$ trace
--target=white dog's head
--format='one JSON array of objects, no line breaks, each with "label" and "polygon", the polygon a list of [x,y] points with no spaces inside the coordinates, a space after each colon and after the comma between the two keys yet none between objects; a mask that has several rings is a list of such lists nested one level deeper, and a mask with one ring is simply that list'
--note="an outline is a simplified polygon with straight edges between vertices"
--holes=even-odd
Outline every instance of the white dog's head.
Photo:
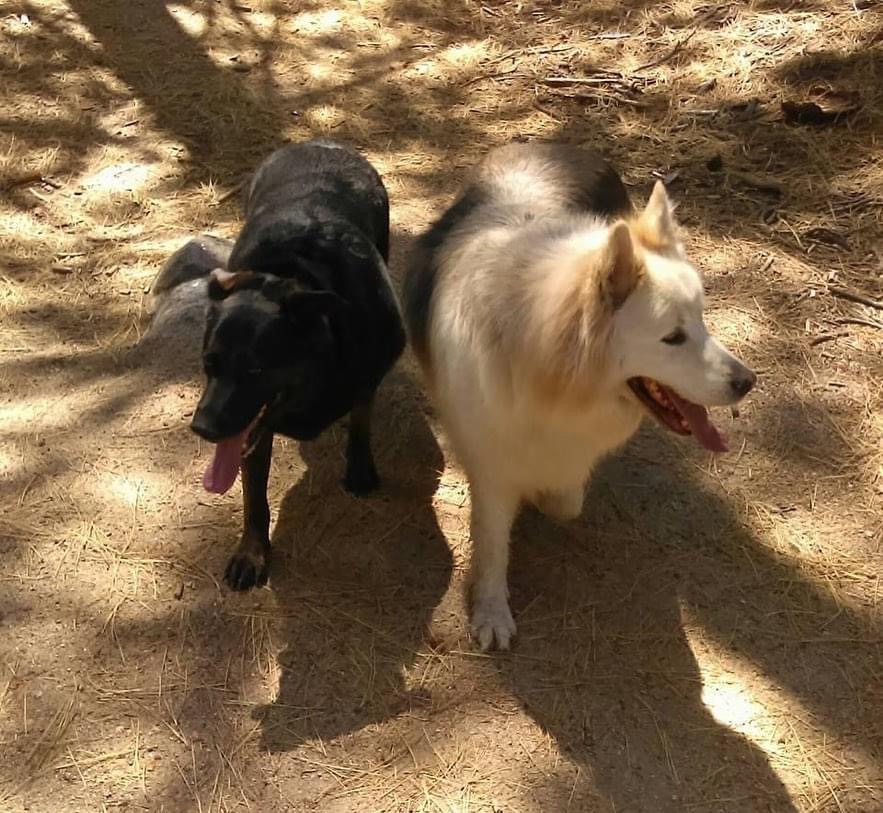
[{"label": "white dog's head", "polygon": [[753,388],[757,376],[709,333],[703,318],[704,297],[701,276],[686,257],[677,236],[672,207],[662,183],[657,183],[643,213],[631,222],[620,221],[610,228],[605,249],[606,261],[601,284],[614,309],[610,345],[616,356],[612,373],[628,385],[634,395],[663,425],[681,434],[693,434],[702,445],[714,451],[726,450],[725,440],[709,420],[705,407],[736,404]]},{"label": "white dog's head", "polygon": [[[736,404],[753,388],[757,376],[708,332],[703,317],[703,288],[699,273],[687,258],[678,237],[672,207],[662,183],[657,183],[643,212],[599,229],[597,219],[583,220],[562,238],[553,233],[545,246],[537,239],[543,259],[533,268],[529,305],[508,309],[520,317],[518,334],[539,395],[547,398],[564,399],[577,408],[607,390],[637,401],[660,422],[677,434],[692,435],[705,449],[725,451],[727,442],[709,420],[706,407]],[[525,312],[533,317],[528,321],[521,318]]]}]

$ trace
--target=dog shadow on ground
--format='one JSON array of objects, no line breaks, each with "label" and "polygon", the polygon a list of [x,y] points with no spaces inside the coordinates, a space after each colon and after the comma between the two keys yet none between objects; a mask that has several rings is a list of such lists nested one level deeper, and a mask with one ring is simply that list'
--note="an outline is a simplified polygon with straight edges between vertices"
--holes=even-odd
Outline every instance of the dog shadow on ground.
[{"label": "dog shadow on ground", "polygon": [[279,685],[276,700],[255,713],[262,722],[262,745],[272,751],[285,751],[309,740],[327,740],[394,716],[423,701],[405,687],[401,670],[412,662],[423,641],[433,611],[448,588],[452,569],[452,556],[433,512],[432,501],[443,466],[442,454],[424,417],[422,399],[407,373],[400,368],[389,375],[379,391],[375,414],[373,449],[382,481],[380,489],[368,498],[356,498],[343,491],[345,428],[337,426],[315,441],[299,445],[306,470],[298,484],[285,495],[274,530],[271,584],[277,603],[275,614],[284,618],[281,634],[286,648],[278,655]]},{"label": "dog shadow on ground", "polygon": [[[791,694],[834,734],[854,737],[861,728],[862,709],[873,701],[873,654],[853,646],[844,652],[843,642],[863,621],[840,608],[804,575],[753,536],[723,498],[702,488],[669,441],[645,430],[626,450],[596,471],[581,521],[566,529],[533,512],[525,512],[516,526],[510,586],[519,628],[518,648],[512,658],[499,658],[498,670],[529,713],[594,780],[583,805],[602,793],[621,811],[787,811],[796,809],[761,749],[712,715],[703,692],[703,677],[692,649],[700,627],[700,644],[726,650],[745,670],[734,678],[751,691],[758,676],[776,692]],[[787,732],[787,711],[771,707],[767,694],[748,716],[759,713],[766,724]],[[576,784],[556,790],[580,809]],[[870,731],[858,747],[873,754]]]}]

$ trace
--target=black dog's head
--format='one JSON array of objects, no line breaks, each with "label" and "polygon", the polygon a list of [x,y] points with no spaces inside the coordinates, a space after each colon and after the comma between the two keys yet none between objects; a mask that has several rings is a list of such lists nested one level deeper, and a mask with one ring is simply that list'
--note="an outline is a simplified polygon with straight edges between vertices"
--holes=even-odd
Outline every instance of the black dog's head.
[{"label": "black dog's head", "polygon": [[194,432],[209,441],[219,443],[242,435],[243,445],[261,418],[267,415],[282,394],[289,401],[310,390],[311,384],[331,360],[335,349],[330,318],[346,304],[334,293],[304,289],[297,281],[246,271],[232,273],[217,268],[211,275],[208,287],[210,300],[203,346],[203,364],[207,382],[190,426]]}]

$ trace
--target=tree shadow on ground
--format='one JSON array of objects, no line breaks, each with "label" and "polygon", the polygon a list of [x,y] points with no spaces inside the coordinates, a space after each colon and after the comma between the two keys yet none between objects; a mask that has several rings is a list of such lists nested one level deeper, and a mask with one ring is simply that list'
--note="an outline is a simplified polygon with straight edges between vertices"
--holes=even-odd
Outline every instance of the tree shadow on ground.
[{"label": "tree shadow on ground", "polygon": [[385,380],[377,403],[374,448],[383,483],[376,495],[357,500],[342,489],[343,429],[330,430],[319,440],[299,445],[306,469],[299,483],[285,495],[275,528],[271,581],[285,649],[277,656],[281,672],[276,700],[260,711],[263,746],[273,751],[289,750],[309,740],[325,741],[397,715],[427,702],[427,698],[404,685],[403,668],[412,663],[422,644],[433,611],[447,589],[452,568],[451,555],[431,505],[444,460],[423,415],[424,406],[411,379],[399,369]]},{"label": "tree shadow on ground", "polygon": [[[193,162],[211,171],[233,154],[238,162],[248,157],[257,158],[279,143],[283,129],[282,107],[269,74],[263,72],[257,93],[233,67],[222,68],[207,54],[207,49],[185,31],[165,3],[140,0],[123,4],[90,0],[71,0],[71,7],[101,46],[109,67],[152,111],[157,126],[189,146]],[[248,42],[260,51],[260,64],[266,66],[272,59],[272,38],[262,39],[252,36]]]},{"label": "tree shadow on ground", "polygon": [[[166,3],[143,0],[125,3],[72,0],[69,8],[54,12],[25,2],[23,9],[31,21],[20,37],[32,43],[33,59],[27,50],[14,71],[5,64],[15,98],[52,100],[54,115],[43,120],[12,107],[4,124],[20,145],[29,150],[53,148],[52,172],[58,175],[78,174],[94,147],[115,144],[142,154],[145,160],[158,160],[157,146],[133,142],[131,130],[109,131],[101,118],[134,99],[142,101],[157,127],[186,146],[197,177],[204,177],[233,160],[237,162],[261,155],[280,142],[283,129],[283,108],[267,68],[272,60],[273,36],[261,37],[247,26],[241,47],[259,53],[256,69],[246,78],[233,61],[226,69],[210,57],[207,43],[185,31]],[[57,77],[90,68],[99,69],[72,94]],[[76,28],[81,23],[101,49],[97,52]],[[124,89],[104,79],[99,72],[106,68],[120,80]],[[207,13],[209,33],[213,30],[214,15],[210,3]]]},{"label": "tree shadow on ground", "polygon": [[[874,687],[883,659],[869,643],[868,628],[883,632],[881,620],[844,608],[789,561],[774,552],[741,523],[728,501],[697,483],[681,450],[652,432],[645,432],[622,453],[601,467],[594,478],[582,520],[569,529],[556,526],[532,511],[524,514],[516,528],[511,584],[520,633],[516,657],[499,659],[498,668],[528,712],[594,780],[593,790],[579,789],[574,799],[586,803],[599,791],[619,810],[654,811],[783,811],[796,809],[761,749],[713,717],[703,698],[703,679],[684,628],[684,617],[702,628],[701,637],[719,644],[745,665],[744,685],[749,692],[758,674],[791,696],[827,729],[876,761],[883,752],[883,732],[866,722],[883,719],[883,699]],[[788,712],[769,707],[767,697],[758,701],[767,731],[785,729]]]}]

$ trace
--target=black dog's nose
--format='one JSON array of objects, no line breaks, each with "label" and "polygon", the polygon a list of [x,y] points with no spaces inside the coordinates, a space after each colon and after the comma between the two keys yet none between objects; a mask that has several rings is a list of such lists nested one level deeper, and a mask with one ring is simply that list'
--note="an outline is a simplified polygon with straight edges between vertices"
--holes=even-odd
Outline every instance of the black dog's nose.
[{"label": "black dog's nose", "polygon": [[752,371],[746,369],[744,373],[731,379],[731,387],[736,396],[740,398],[744,397],[755,385],[757,378],[756,374]]},{"label": "black dog's nose", "polygon": [[216,442],[221,439],[221,435],[212,421],[210,421],[202,410],[197,410],[191,422],[191,430],[200,437],[210,442]]}]

